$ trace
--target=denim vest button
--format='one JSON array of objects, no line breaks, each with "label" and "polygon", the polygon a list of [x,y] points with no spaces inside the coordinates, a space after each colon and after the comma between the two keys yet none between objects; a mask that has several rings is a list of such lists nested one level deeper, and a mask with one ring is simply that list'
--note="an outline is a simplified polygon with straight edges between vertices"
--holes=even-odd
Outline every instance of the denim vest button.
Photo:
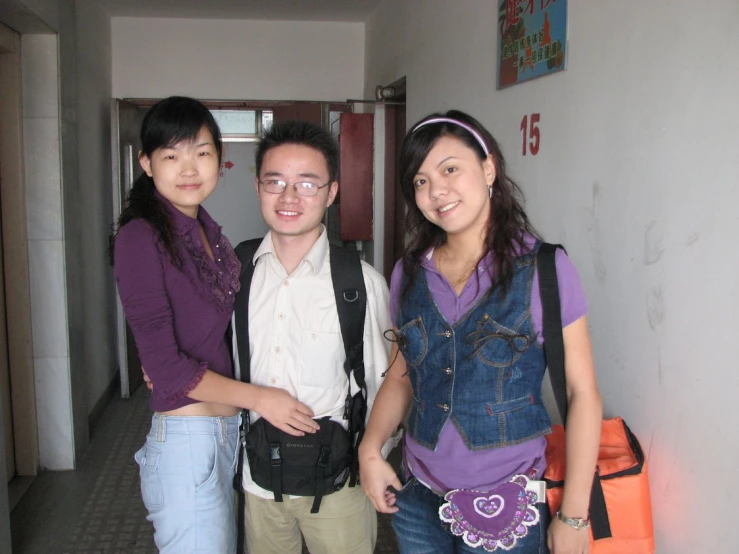
[{"label": "denim vest button", "polygon": [[448,375],[452,375],[453,372],[452,368],[448,367],[446,368],[444,368],[443,371],[444,372]]},{"label": "denim vest button", "polygon": [[450,338],[452,337],[452,332],[448,330],[447,330],[443,333],[445,337]]},{"label": "denim vest button", "polygon": [[448,404],[438,404],[437,406],[443,410],[443,411],[447,412],[451,409],[450,408]]}]

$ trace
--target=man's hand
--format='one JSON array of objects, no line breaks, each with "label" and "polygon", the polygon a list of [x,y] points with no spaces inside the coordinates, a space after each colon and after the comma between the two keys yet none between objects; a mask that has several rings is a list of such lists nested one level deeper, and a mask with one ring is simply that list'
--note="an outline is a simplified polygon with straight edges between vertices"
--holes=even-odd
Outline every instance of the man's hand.
[{"label": "man's hand", "polygon": [[143,377],[145,383],[148,389],[148,390],[153,391],[154,387],[154,386],[151,380],[145,370],[143,366],[140,368],[142,369]]},{"label": "man's hand", "polygon": [[283,389],[268,387],[260,387],[259,396],[253,410],[277,428],[293,436],[303,436],[307,433],[315,433],[319,428],[318,423],[313,420],[313,412],[309,407],[295,399]]}]

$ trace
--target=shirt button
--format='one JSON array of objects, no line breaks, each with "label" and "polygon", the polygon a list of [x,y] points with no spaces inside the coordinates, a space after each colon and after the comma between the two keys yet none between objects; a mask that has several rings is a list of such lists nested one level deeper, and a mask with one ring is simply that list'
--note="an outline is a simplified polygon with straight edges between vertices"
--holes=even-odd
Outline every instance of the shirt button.
[{"label": "shirt button", "polygon": [[219,245],[216,245],[216,248],[219,248]]},{"label": "shirt button", "polygon": [[275,351],[278,355],[280,352],[280,347],[278,346],[276,348],[275,346]]},{"label": "shirt button", "polygon": [[277,379],[273,377],[271,378],[270,379],[270,383],[274,385],[277,383]]},{"label": "shirt button", "polygon": [[229,291],[228,294],[231,295],[232,293],[232,291]]},{"label": "shirt button", "polygon": [[278,319],[283,320],[285,316],[283,316],[285,315],[281,313],[279,314],[278,315]]},{"label": "shirt button", "polygon": [[221,258],[218,258],[217,261],[220,262],[221,262]]},{"label": "shirt button", "polygon": [[289,287],[289,281],[285,280],[283,283],[283,286],[287,287],[288,285]]},{"label": "shirt button", "polygon": [[450,408],[448,404],[438,404],[440,405],[436,405],[444,411],[447,412],[449,412]]}]

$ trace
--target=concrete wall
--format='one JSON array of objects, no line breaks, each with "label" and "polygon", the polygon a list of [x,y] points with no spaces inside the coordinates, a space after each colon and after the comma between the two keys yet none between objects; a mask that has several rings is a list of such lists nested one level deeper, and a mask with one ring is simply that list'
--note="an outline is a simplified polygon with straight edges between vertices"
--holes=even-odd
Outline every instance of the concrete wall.
[{"label": "concrete wall", "polygon": [[97,2],[64,0],[25,7],[59,34],[23,33],[21,46],[23,70],[24,134],[33,338],[41,468],[71,470],[89,443],[90,419],[107,398],[117,370],[114,354],[114,288],[106,257],[107,238],[112,221],[110,155],[110,103],[112,79],[110,18]]},{"label": "concrete wall", "polygon": [[[738,127],[739,58],[728,53],[738,50],[739,3],[708,0],[697,8],[694,2],[647,3],[634,0],[601,2],[569,1],[569,55],[567,71],[500,91],[495,88],[498,3],[473,0],[386,0],[366,28],[365,95],[405,74],[408,79],[408,124],[433,111],[459,107],[481,119],[501,142],[511,170],[527,194],[529,215],[548,240],[564,243],[580,271],[588,297],[597,370],[607,415],[622,415],[640,438],[649,458],[658,554],[733,553],[730,536],[736,495],[725,479],[734,474],[739,445],[733,436],[739,422],[739,373],[736,367],[739,346],[736,340],[739,260],[730,241],[739,231]],[[541,144],[538,156],[522,156],[520,124],[524,114],[541,113]]]},{"label": "concrete wall", "polygon": [[116,97],[145,97],[160,98],[175,94],[212,99],[271,100],[344,100],[361,96],[364,78],[364,25],[360,23],[249,21],[123,18],[116,17],[112,19],[113,47],[113,92]]},{"label": "concrete wall", "polygon": [[59,75],[57,34],[24,34],[21,38],[21,51],[23,82],[24,145],[26,196],[34,366],[38,423],[40,466],[47,469],[69,469],[74,467],[74,442],[68,337],[68,322],[65,265],[65,233],[62,210],[60,143],[60,109],[58,89]]},{"label": "concrete wall", "polygon": [[[79,179],[73,192],[77,209],[69,207],[66,226],[76,228],[75,243],[69,245],[79,251],[81,266],[68,268],[68,277],[74,276],[81,280],[83,313],[81,332],[76,338],[82,340],[83,360],[87,382],[87,401],[91,412],[116,375],[115,338],[115,286],[106,254],[109,233],[113,222],[110,129],[110,101],[112,93],[111,19],[98,2],[76,0],[76,58],[78,154]],[[73,218],[77,210],[82,217]]]}]

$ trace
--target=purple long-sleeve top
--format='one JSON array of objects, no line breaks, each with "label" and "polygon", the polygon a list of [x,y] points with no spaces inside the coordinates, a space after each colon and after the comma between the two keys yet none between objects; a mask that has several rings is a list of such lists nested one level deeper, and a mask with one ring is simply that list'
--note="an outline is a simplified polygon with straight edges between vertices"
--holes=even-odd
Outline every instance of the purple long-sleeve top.
[{"label": "purple long-sleeve top", "polygon": [[[186,396],[199,384],[207,369],[228,377],[233,375],[232,362],[226,339],[226,331],[233,311],[234,297],[239,288],[240,264],[228,240],[203,207],[199,208],[197,219],[185,215],[157,193],[156,198],[166,205],[170,213],[175,247],[181,258],[181,269],[176,266],[152,226],[143,219],[135,219],[120,228],[114,247],[114,273],[124,311],[134,337],[142,363],[154,386],[149,405],[155,411],[168,411],[197,402]],[[206,253],[200,233],[201,224],[214,255],[213,259]]]}]

